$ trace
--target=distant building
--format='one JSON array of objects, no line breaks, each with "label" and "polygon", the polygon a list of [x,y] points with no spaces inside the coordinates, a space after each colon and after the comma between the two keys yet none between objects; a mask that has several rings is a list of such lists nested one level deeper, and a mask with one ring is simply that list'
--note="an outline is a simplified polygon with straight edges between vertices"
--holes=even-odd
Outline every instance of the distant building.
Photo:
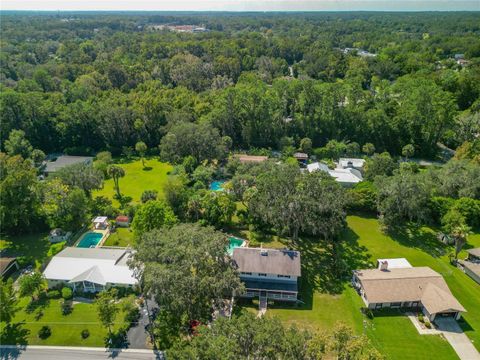
[{"label": "distant building", "polygon": [[45,163],[44,173],[48,175],[56,172],[61,169],[72,165],[84,163],[85,164],[91,164],[93,161],[93,157],[83,156],[77,156],[61,155]]},{"label": "distant building", "polygon": [[458,53],[454,55],[454,59],[457,60],[465,59],[464,58],[464,54]]},{"label": "distant building", "polygon": [[291,250],[283,250],[259,248],[237,247],[233,249],[232,257],[237,267],[241,280],[245,284],[246,292],[241,297],[251,298],[270,299],[285,301],[296,301],[298,293],[298,279],[301,275],[301,267],[300,252]]},{"label": "distant building", "polygon": [[115,222],[118,227],[128,227],[130,224],[130,220],[128,216],[120,215],[116,217]]},{"label": "distant building", "polygon": [[465,309],[452,294],[447,284],[441,275],[428,267],[389,267],[388,259],[377,269],[356,270],[353,274],[352,282],[367,307],[372,310],[384,308],[406,308],[421,309],[429,321],[433,321],[437,316],[459,318]]},{"label": "distant building", "polygon": [[132,287],[138,283],[133,270],[128,265],[128,261],[132,255],[132,251],[125,249],[91,248],[68,247],[53,257],[43,273],[48,283],[49,288],[63,284],[71,287],[75,290],[78,289],[88,292],[97,292],[113,286],[128,287]]},{"label": "distant building", "polygon": [[480,285],[480,248],[475,248],[467,250],[468,255],[467,259],[463,260],[459,260],[458,263],[459,267],[469,276]]},{"label": "distant building", "polygon": [[242,163],[259,163],[268,160],[268,157],[266,156],[258,156],[242,154],[237,154],[233,157],[237,159]]},{"label": "distant building", "polygon": [[66,232],[63,230],[59,228],[57,228],[50,231],[48,238],[50,243],[56,243],[66,241],[71,237],[72,233],[70,232]]},{"label": "distant building", "polygon": [[16,258],[14,257],[2,257],[4,256],[0,257],[0,272],[3,279],[7,278],[9,276],[19,269],[19,266]]},{"label": "distant building", "polygon": [[306,164],[306,161],[307,163],[309,157],[308,154],[299,152],[295,152],[293,156],[298,162],[302,164]]},{"label": "distant building", "polygon": [[317,163],[308,164],[306,169],[310,172],[319,171],[323,171],[327,173],[343,186],[348,187],[352,186],[362,181],[363,181],[363,177],[360,171],[356,169],[352,168],[348,168],[344,169],[343,168],[329,169],[328,166],[322,163],[316,162]]},{"label": "distant building", "polygon": [[364,167],[365,163],[365,159],[357,158],[340,158],[338,162],[338,167],[343,169],[352,168],[362,171]]}]

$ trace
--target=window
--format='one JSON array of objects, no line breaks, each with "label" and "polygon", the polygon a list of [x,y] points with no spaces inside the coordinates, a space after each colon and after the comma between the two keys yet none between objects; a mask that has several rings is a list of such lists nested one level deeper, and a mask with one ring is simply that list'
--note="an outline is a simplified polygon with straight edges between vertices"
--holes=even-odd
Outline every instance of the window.
[{"label": "window", "polygon": [[278,278],[290,278],[290,276],[288,275],[277,275]]},{"label": "window", "polygon": [[265,277],[268,275],[265,273],[258,273],[258,276],[261,277]]},{"label": "window", "polygon": [[382,303],[378,303],[375,305],[375,309],[381,309],[383,305]]},{"label": "window", "polygon": [[242,275],[252,275],[252,273],[250,272],[241,272]]},{"label": "window", "polygon": [[400,307],[401,306],[401,302],[393,302],[395,303],[391,303],[391,307]]}]

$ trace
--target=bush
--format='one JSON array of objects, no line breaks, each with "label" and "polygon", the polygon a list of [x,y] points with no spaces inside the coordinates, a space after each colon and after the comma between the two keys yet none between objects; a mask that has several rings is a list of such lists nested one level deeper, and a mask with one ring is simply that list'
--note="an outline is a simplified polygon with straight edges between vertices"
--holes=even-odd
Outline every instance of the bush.
[{"label": "bush", "polygon": [[73,294],[73,293],[72,289],[68,287],[63,287],[61,291],[63,299],[68,300],[72,298]]},{"label": "bush", "polygon": [[72,302],[68,300],[61,299],[60,302],[61,309],[62,313],[62,315],[69,315],[73,310]]},{"label": "bush", "polygon": [[426,320],[424,323],[426,327],[430,329],[432,326],[430,322],[431,321]]},{"label": "bush", "polygon": [[425,320],[423,314],[418,314],[418,318],[419,322],[424,323]]},{"label": "bush", "polygon": [[38,335],[38,337],[41,339],[45,339],[51,336],[51,328],[48,326],[44,326],[39,330]]},{"label": "bush", "polygon": [[54,256],[60,252],[61,251],[62,251],[66,244],[66,241],[62,241],[64,242],[61,242],[50,245],[47,255],[49,258]]},{"label": "bush", "polygon": [[373,319],[374,317],[374,315],[372,310],[366,307],[362,307],[361,310],[364,315],[368,317],[366,318]]},{"label": "bush", "polygon": [[82,339],[85,339],[89,337],[90,335],[90,333],[88,329],[85,329],[81,331],[81,335]]},{"label": "bush", "polygon": [[373,183],[368,181],[363,181],[347,191],[348,205],[347,203],[348,208],[354,210],[371,212],[375,213],[377,210],[377,205],[376,201],[377,197],[377,190]]},{"label": "bush", "polygon": [[60,291],[56,290],[51,290],[47,292],[47,298],[50,299],[56,299],[60,298]]}]

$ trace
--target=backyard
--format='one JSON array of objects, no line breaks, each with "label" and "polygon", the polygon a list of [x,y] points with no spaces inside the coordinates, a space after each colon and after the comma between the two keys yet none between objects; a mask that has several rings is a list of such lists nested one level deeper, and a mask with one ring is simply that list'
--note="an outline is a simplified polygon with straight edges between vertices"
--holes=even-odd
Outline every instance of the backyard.
[{"label": "backyard", "polygon": [[[407,359],[426,358],[449,359],[456,358],[456,354],[447,342],[438,336],[422,336],[418,334],[408,318],[396,312],[377,314],[373,320],[368,320],[361,314],[360,309],[363,305],[361,299],[349,285],[348,278],[341,279],[331,270],[333,256],[326,243],[312,244],[311,240],[300,240],[295,246],[302,254],[301,298],[306,303],[299,307],[281,305],[269,307],[267,315],[276,316],[287,323],[293,323],[301,327],[305,326],[314,329],[329,330],[336,321],[342,321],[353,327],[359,333],[365,331],[374,344],[391,359]],[[372,265],[377,258],[386,258],[405,257],[414,266],[429,266],[443,275],[453,293],[468,311],[460,323],[466,333],[478,349],[480,345],[480,314],[479,310],[480,287],[462,271],[450,265],[446,247],[436,240],[434,230],[427,228],[407,227],[403,232],[389,236],[382,233],[377,218],[362,216],[348,216],[348,226],[343,235],[343,244],[339,249],[342,266],[348,271]],[[480,246],[480,234],[470,235],[467,248]],[[464,257],[464,252],[459,256]]]},{"label": "backyard", "polygon": [[[30,305],[30,298],[26,297],[19,300],[19,309],[15,316],[9,329],[6,329],[5,323],[1,322],[1,343],[14,344],[46,345],[93,346],[105,346],[105,340],[109,331],[99,322],[95,305],[90,303],[77,303],[73,305],[73,311],[68,315],[63,315],[61,309],[60,304],[58,299],[51,299],[39,300],[34,306]],[[120,310],[112,330],[114,334],[122,327],[128,324],[124,321],[125,314]],[[51,329],[51,336],[43,340],[39,338],[38,333],[43,326],[49,326]],[[81,332],[86,329],[88,330],[90,335],[86,339],[82,339]],[[128,297],[124,301],[130,301]],[[40,311],[43,315],[39,316]]]},{"label": "backyard", "polygon": [[109,236],[106,240],[103,246],[115,246],[122,247],[133,246],[134,242],[134,238],[132,230],[129,228],[117,228],[116,227],[115,232],[111,232]]},{"label": "backyard", "polygon": [[[146,167],[144,168],[141,160],[137,160],[128,162],[124,162],[116,164],[122,167],[125,172],[125,176],[119,180],[119,187],[122,195],[131,197],[133,202],[139,203],[144,190],[157,190],[159,199],[163,197],[163,188],[168,178],[168,174],[172,169],[171,165],[159,161],[156,159],[152,158],[146,160]],[[104,196],[113,200],[115,205],[119,205],[118,201],[114,199],[115,192],[113,179],[109,179],[104,182],[103,189],[94,192],[94,196]]]}]

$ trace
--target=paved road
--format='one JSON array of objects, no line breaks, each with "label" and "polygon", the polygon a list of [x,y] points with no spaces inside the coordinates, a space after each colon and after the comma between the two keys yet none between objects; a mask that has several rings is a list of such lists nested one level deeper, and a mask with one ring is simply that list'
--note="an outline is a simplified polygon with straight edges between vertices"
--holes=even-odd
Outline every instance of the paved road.
[{"label": "paved road", "polygon": [[456,321],[452,318],[436,318],[435,322],[437,325],[438,330],[442,331],[443,334],[447,340],[453,348],[461,360],[480,360],[480,355],[470,340],[460,327]]},{"label": "paved road", "polygon": [[11,360],[15,359],[26,360],[83,360],[91,359],[98,360],[104,359],[129,360],[162,360],[164,359],[161,353],[154,353],[153,351],[139,350],[136,351],[132,349],[126,350],[108,350],[100,348],[82,348],[60,347],[51,347],[29,346],[25,348],[18,347],[16,348],[9,347],[7,348],[2,346],[0,349],[0,359],[5,360]]}]

